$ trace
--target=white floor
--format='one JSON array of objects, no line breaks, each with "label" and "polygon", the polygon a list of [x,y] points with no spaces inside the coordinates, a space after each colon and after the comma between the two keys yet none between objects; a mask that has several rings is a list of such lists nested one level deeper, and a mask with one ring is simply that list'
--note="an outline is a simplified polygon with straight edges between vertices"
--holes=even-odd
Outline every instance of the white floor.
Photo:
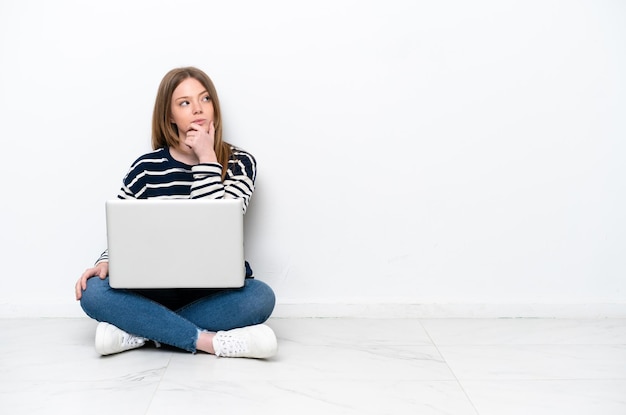
[{"label": "white floor", "polygon": [[268,324],[274,328],[279,338],[279,354],[271,360],[227,359],[149,347],[107,357],[97,357],[92,344],[96,323],[88,319],[0,319],[0,414],[189,414],[194,412],[228,414],[443,414],[466,415],[559,414],[626,415],[626,319],[586,320],[527,319],[271,319]]}]

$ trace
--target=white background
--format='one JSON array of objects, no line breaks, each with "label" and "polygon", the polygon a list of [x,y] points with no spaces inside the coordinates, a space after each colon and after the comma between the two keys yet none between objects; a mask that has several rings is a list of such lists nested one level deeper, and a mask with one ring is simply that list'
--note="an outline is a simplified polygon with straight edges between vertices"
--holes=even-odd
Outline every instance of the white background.
[{"label": "white background", "polygon": [[226,139],[252,152],[258,160],[258,184],[246,220],[248,257],[258,277],[274,286],[280,305],[403,304],[444,305],[580,305],[593,314],[611,304],[626,313],[626,2],[605,0],[545,1],[283,1],[140,1],[0,0],[0,115],[2,123],[0,246],[0,315],[83,315],[73,297],[73,284],[105,247],[104,200],[114,197],[132,160],[150,150],[151,111],[161,77],[172,67],[194,65],[206,71],[215,82],[223,108]]}]

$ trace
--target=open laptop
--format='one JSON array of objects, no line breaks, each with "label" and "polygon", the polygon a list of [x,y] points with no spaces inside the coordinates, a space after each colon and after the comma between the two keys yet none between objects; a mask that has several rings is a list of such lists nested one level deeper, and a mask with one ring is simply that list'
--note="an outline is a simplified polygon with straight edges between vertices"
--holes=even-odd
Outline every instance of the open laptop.
[{"label": "open laptop", "polygon": [[243,200],[231,199],[209,200],[106,200],[106,212],[110,286],[116,288],[233,288],[243,286],[245,277],[243,242]]}]

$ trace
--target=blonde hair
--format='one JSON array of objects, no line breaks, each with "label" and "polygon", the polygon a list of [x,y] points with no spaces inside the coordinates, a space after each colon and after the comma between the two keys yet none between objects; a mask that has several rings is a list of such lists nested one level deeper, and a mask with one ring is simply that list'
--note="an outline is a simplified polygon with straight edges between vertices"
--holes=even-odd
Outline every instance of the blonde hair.
[{"label": "blonde hair", "polygon": [[178,127],[171,122],[171,100],[174,91],[182,81],[192,78],[200,82],[206,89],[213,103],[215,134],[214,148],[218,161],[222,166],[222,180],[225,179],[228,168],[228,162],[232,154],[231,146],[222,139],[221,111],[217,92],[211,79],[202,71],[194,67],[183,67],[170,70],[161,81],[155,102],[152,121],[152,146],[154,150],[164,147],[175,147],[179,145]]}]

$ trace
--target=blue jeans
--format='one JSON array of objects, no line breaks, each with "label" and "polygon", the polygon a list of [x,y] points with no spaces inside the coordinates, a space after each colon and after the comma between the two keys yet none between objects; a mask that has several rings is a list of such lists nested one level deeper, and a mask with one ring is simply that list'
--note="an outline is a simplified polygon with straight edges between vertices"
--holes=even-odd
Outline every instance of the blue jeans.
[{"label": "blue jeans", "polygon": [[98,277],[92,277],[87,282],[87,288],[82,294],[80,305],[88,316],[98,321],[107,322],[131,334],[189,351],[195,352],[198,335],[201,330],[213,331],[226,330],[264,323],[270,316],[275,306],[275,294],[267,284],[255,279],[246,279],[244,287],[237,289],[206,290],[202,289],[135,290],[115,289],[110,287],[108,277],[103,280]]}]

